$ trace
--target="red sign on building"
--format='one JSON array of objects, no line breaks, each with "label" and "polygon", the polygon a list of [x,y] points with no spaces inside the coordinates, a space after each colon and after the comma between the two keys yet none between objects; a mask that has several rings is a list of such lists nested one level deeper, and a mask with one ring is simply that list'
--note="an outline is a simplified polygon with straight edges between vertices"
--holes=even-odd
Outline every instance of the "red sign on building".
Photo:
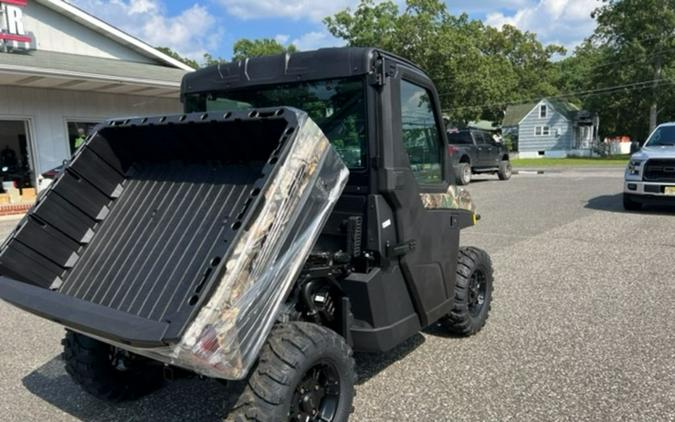
[{"label": "red sign on building", "polygon": [[0,0],[0,47],[5,50],[12,49],[31,49],[33,39],[26,33],[23,22],[23,12],[22,8],[27,5],[27,0]]}]

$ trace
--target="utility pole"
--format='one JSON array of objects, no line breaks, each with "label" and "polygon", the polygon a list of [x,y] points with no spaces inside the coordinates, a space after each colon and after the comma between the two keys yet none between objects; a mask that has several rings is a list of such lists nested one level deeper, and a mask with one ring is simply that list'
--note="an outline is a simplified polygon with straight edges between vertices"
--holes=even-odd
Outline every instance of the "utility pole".
[{"label": "utility pole", "polygon": [[658,103],[657,98],[658,86],[660,81],[662,70],[662,59],[661,54],[657,54],[655,58],[654,67],[654,78],[652,94],[653,95],[652,102],[650,107],[649,122],[649,134],[655,129],[657,125],[658,115]]}]

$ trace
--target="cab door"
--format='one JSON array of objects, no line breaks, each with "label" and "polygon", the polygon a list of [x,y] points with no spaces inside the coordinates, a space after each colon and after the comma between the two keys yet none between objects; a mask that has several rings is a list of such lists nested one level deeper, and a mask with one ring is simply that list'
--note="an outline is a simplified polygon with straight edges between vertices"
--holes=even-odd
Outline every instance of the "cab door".
[{"label": "cab door", "polygon": [[384,169],[379,189],[394,212],[399,244],[390,246],[390,255],[397,258],[423,327],[430,324],[449,312],[454,294],[456,263],[459,240],[459,229],[450,210],[425,208],[420,193],[444,193],[448,191],[450,175],[446,151],[447,143],[438,100],[430,80],[424,74],[400,64],[394,76],[390,78],[387,91],[382,97],[381,109],[391,114],[383,116],[383,136],[381,148],[383,153]]},{"label": "cab door", "polygon": [[494,158],[495,156],[495,147],[493,142],[491,138],[487,133],[480,131],[474,131],[473,134],[474,138],[476,141],[478,152],[478,165],[481,167],[495,167],[495,162]]}]

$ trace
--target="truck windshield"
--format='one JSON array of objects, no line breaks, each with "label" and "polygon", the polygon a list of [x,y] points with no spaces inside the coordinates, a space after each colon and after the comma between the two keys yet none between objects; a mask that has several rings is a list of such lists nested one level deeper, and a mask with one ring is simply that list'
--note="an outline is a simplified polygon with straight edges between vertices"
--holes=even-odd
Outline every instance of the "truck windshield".
[{"label": "truck windshield", "polygon": [[233,91],[193,94],[186,96],[186,112],[205,112],[269,107],[290,106],[303,110],[316,122],[326,135],[347,166],[352,169],[365,167],[365,138],[366,134],[365,115],[364,84],[362,79],[336,79],[329,80],[247,88]]},{"label": "truck windshield", "polygon": [[645,146],[675,146],[675,126],[663,126],[656,129],[652,134],[647,142]]}]

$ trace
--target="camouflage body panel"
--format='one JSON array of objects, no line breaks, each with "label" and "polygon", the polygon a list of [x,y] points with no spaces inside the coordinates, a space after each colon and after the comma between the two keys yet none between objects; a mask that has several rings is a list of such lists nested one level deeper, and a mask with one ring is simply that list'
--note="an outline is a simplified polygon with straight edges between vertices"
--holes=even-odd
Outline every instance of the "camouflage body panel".
[{"label": "camouflage body panel", "polygon": [[476,212],[476,208],[468,191],[457,186],[451,185],[445,193],[421,193],[420,196],[425,208],[430,209],[463,209],[474,213]]}]

